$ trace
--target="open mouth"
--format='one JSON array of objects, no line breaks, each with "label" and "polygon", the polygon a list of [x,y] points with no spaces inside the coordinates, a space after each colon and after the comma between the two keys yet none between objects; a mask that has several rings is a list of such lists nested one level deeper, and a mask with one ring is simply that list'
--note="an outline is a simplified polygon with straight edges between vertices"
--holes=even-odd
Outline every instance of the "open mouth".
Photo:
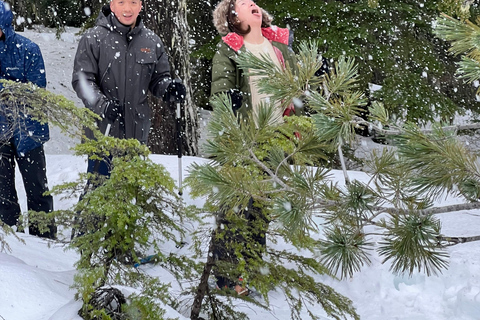
[{"label": "open mouth", "polygon": [[259,12],[260,11],[256,8],[252,10],[252,14],[258,14]]}]

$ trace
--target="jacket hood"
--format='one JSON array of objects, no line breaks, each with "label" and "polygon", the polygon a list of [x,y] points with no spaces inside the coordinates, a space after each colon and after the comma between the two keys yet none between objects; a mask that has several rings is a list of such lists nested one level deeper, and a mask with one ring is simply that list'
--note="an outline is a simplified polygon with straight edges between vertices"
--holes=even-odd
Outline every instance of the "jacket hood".
[{"label": "jacket hood", "polygon": [[9,4],[2,1],[0,1],[0,28],[2,31],[6,36],[7,37],[14,32],[12,24],[13,18],[13,14],[12,12]]},{"label": "jacket hood", "polygon": [[[228,14],[232,0],[222,0],[216,7],[213,13],[213,22],[219,34],[224,35],[228,34],[232,30],[229,30],[227,19]],[[274,18],[266,11],[264,9],[260,8],[262,11],[262,27],[269,27]]]}]

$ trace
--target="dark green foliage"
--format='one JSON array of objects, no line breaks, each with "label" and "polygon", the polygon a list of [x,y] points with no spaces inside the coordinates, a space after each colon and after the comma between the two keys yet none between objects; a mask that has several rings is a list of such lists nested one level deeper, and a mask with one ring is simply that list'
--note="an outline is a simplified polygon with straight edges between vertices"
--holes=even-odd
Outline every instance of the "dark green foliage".
[{"label": "dark green foliage", "polygon": [[360,89],[365,92],[369,82],[382,86],[382,90],[375,93],[375,99],[384,102],[385,108],[396,117],[418,122],[430,120],[437,116],[448,121],[456,111],[462,112],[464,108],[477,111],[479,107],[473,96],[474,88],[454,78],[456,59],[446,53],[447,45],[433,36],[432,23],[443,9],[457,10],[459,3],[444,4],[448,1],[417,0],[401,1],[382,0],[332,1],[297,1],[290,0],[270,1],[260,0],[256,3],[274,15],[276,24],[283,27],[288,26],[294,31],[296,41],[308,39],[317,39],[322,45],[320,52],[325,56],[335,60],[343,55],[354,57],[359,69],[359,81]]},{"label": "dark green foliage", "polygon": [[38,16],[42,20],[44,27],[63,28],[66,26],[80,27],[86,16],[82,8],[81,2],[69,0],[42,0],[36,2],[39,11]]},{"label": "dark green foliage", "polygon": [[[89,175],[90,189],[71,209],[56,212],[57,224],[70,227],[81,233],[71,241],[70,246],[80,253],[80,260],[76,263],[79,273],[75,280],[78,296],[84,303],[83,312],[93,319],[99,311],[91,306],[90,300],[95,292],[104,286],[123,285],[139,288],[140,293],[127,308],[128,312],[138,314],[137,319],[162,319],[162,309],[154,306],[158,301],[171,302],[167,295],[167,288],[158,281],[141,274],[132,265],[152,250],[157,253],[157,262],[177,276],[185,278],[194,270],[194,263],[185,258],[162,250],[162,243],[168,243],[173,246],[182,242],[185,229],[184,219],[190,218],[189,209],[184,207],[181,200],[175,193],[173,180],[163,166],[155,164],[148,158],[149,152],[146,146],[133,139],[127,140],[100,136],[97,141],[87,141],[76,147],[77,153],[87,155],[92,159],[103,159],[109,156],[113,157],[110,178]],[[54,187],[52,193],[72,192],[84,184],[84,180],[80,180],[72,188],[71,184]]]},{"label": "dark green foliage", "polygon": [[40,24],[46,27],[49,27],[57,29],[57,36],[59,36],[66,26],[76,27],[80,27],[87,17],[84,8],[89,7],[94,4],[101,4],[101,2],[86,0],[79,1],[71,0],[14,0],[11,2],[16,18],[25,19],[25,24],[29,27],[36,24]]},{"label": "dark green foliage", "polygon": [[20,115],[25,114],[29,114],[35,119],[43,123],[47,122],[62,129],[62,131],[73,137],[80,138],[82,135],[83,126],[94,129],[97,126],[95,120],[99,117],[86,108],[79,108],[71,101],[60,95],[56,95],[43,88],[41,88],[29,83],[22,83],[4,80],[0,80],[0,82],[3,86],[3,90],[0,91],[0,97],[3,103],[8,109],[9,115],[14,119],[21,118]]}]

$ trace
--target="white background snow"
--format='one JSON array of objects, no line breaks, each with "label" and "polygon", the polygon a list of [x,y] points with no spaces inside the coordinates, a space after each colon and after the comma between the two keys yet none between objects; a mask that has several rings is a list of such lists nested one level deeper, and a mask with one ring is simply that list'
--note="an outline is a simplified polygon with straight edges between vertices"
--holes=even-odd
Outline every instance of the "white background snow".
[{"label": "white background snow", "polygon": [[[392,320],[396,319],[413,320],[463,320],[480,319],[480,243],[474,242],[449,247],[450,267],[439,276],[428,277],[422,274],[416,274],[411,278],[392,275],[389,271],[389,264],[382,264],[377,255],[372,255],[372,263],[352,278],[341,281],[325,278],[320,279],[352,300],[361,318],[367,320]],[[74,300],[74,291],[70,289],[75,271],[74,264],[78,257],[76,253],[65,249],[59,243],[49,247],[44,239],[19,233],[19,237],[25,240],[24,245],[11,236],[6,238],[13,251],[0,253],[0,320],[79,320],[77,312],[81,304]],[[52,30],[45,29],[40,32],[31,30],[21,33],[41,46],[45,61],[49,90],[61,94],[81,105],[70,84],[74,56],[78,39],[77,29],[70,29],[57,41]],[[51,128],[53,132],[51,141],[46,144],[48,180],[51,186],[76,179],[79,172],[86,171],[85,158],[73,156],[69,148],[77,143],[62,136],[55,128]],[[470,236],[480,234],[480,210],[471,210],[440,215],[444,234],[452,236]],[[289,310],[282,295],[277,292],[271,292],[271,312],[241,303],[242,309],[249,314],[250,319],[289,319]],[[153,160],[164,165],[174,178],[178,178],[177,157],[153,155]],[[26,200],[20,176],[17,172],[16,181],[22,208],[26,211]],[[55,198],[55,209],[68,208],[73,202]],[[205,161],[197,157],[183,157],[184,170],[193,162]],[[202,205],[202,200],[191,200],[187,190],[183,196],[186,203]],[[358,172],[350,172],[352,179],[364,179],[365,175]],[[458,203],[460,199],[447,198],[443,200],[443,205]],[[169,309],[168,316],[186,319],[183,315]],[[154,265],[145,265],[144,270],[152,273],[156,272]],[[325,315],[319,306],[314,306],[319,316]],[[341,179],[341,172],[334,172],[333,179]]]}]

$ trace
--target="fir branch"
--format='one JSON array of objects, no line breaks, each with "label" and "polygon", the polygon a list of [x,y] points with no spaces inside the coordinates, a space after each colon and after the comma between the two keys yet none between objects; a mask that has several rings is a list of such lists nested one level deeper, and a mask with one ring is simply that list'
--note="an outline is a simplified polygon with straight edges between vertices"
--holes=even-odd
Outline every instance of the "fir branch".
[{"label": "fir branch", "polygon": [[83,129],[86,127],[94,131],[98,131],[96,128],[96,120],[100,118],[87,108],[77,108],[74,103],[61,95],[57,95],[30,83],[23,83],[6,80],[0,80],[0,87],[4,86],[0,92],[0,98],[2,101],[2,112],[6,113],[13,126],[24,118],[24,115],[30,115],[34,119],[42,123],[49,123],[58,127],[64,132],[75,138],[81,138],[83,135]]},{"label": "fir branch", "polygon": [[18,236],[13,229],[2,221],[0,221],[0,253],[3,252],[11,252],[11,249],[9,245],[6,241],[5,236],[7,236],[11,235],[17,240],[24,244],[25,244],[25,241],[19,237]]}]

